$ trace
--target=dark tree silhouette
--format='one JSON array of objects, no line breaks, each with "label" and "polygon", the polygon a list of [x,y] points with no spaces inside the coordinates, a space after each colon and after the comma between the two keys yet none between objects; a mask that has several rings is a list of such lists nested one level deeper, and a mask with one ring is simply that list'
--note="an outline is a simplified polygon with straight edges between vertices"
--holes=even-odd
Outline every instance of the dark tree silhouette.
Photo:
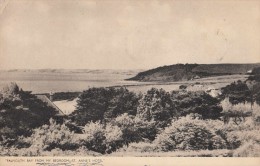
[{"label": "dark tree silhouette", "polygon": [[211,96],[205,92],[204,91],[192,92],[183,92],[173,91],[171,95],[171,98],[174,103],[175,104],[179,114],[182,116],[185,116],[192,113],[195,114],[199,114],[204,119],[216,119],[220,118],[221,114],[222,108],[220,105],[220,101],[218,99]]},{"label": "dark tree silhouette", "polygon": [[103,121],[101,122],[108,121],[112,118],[114,118],[121,114],[126,113],[130,114],[131,115],[135,115],[136,113],[139,98],[135,93],[131,92],[129,92],[126,88],[120,87],[122,88],[114,88],[110,87],[112,88],[91,88],[85,91],[80,95],[78,100],[77,103],[78,103],[76,111],[72,114],[72,119],[77,122],[76,123],[80,125],[84,125],[89,122],[92,121],[96,121],[100,120]]}]

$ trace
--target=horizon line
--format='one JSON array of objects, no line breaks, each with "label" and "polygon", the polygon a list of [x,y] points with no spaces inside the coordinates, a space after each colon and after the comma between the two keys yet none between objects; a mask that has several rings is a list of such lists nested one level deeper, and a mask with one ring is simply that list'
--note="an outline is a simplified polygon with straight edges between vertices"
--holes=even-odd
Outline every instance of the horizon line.
[{"label": "horizon line", "polygon": [[4,71],[17,70],[144,70],[151,69],[164,66],[168,66],[180,64],[190,64],[207,65],[211,65],[228,64],[235,64],[239,65],[246,64],[244,65],[249,64],[260,64],[260,62],[244,63],[234,63],[231,62],[227,63],[176,63],[163,65],[151,67],[152,68],[128,68],[124,69],[120,68],[116,69],[117,68],[17,68],[1,69],[0,67],[0,71]]}]

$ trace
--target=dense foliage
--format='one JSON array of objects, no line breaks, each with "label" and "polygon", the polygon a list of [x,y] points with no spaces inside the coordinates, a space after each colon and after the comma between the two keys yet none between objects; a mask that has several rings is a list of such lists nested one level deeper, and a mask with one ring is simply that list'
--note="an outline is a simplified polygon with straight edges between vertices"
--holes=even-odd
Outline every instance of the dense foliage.
[{"label": "dense foliage", "polygon": [[259,105],[260,103],[260,78],[259,67],[258,70],[256,71],[258,71],[256,75],[254,75],[250,76],[246,82],[250,90],[251,94],[251,99],[252,101],[256,101]]},{"label": "dense foliage", "polygon": [[126,88],[90,88],[82,93],[79,97],[77,108],[75,112],[73,113],[72,118],[75,121],[80,125],[84,125],[87,123],[91,121],[108,121],[112,118],[114,118],[124,113],[127,113],[131,115],[135,115],[137,110],[138,101],[139,97],[134,93],[133,92],[129,92]]},{"label": "dense foliage", "polygon": [[255,81],[260,82],[260,74],[256,74],[258,75],[250,75],[248,78],[249,81]]},{"label": "dense foliage", "polygon": [[45,151],[45,150],[49,151],[53,149],[58,148],[64,150],[72,150],[77,148],[77,144],[74,142],[77,141],[73,139],[74,137],[74,133],[70,131],[68,127],[67,128],[65,124],[58,124],[52,119],[51,118],[49,124],[46,124],[38,128],[33,130],[33,134],[29,137],[24,139],[30,146],[31,149],[34,149],[35,152],[38,152],[42,150]]},{"label": "dense foliage", "polygon": [[226,148],[225,142],[220,136],[216,135],[216,133],[209,127],[205,121],[197,119],[194,119],[189,116],[186,117],[178,119],[180,120],[174,121],[172,122],[171,126],[167,127],[162,133],[158,135],[155,141],[155,145],[156,144],[164,151],[171,151],[176,149],[183,150],[192,150],[211,149],[209,150],[216,149]]},{"label": "dense foliage", "polygon": [[255,67],[252,71],[252,73],[250,74],[256,75],[260,75],[260,67]]},{"label": "dense foliage", "polygon": [[220,118],[222,109],[220,105],[220,101],[218,99],[211,96],[203,91],[192,92],[182,91],[173,91],[171,95],[171,98],[176,107],[178,111],[179,116],[185,116],[192,113],[193,114],[197,114],[201,116],[201,118],[206,119],[216,119]]},{"label": "dense foliage", "polygon": [[155,137],[158,131],[156,127],[156,122],[152,120],[148,121],[149,120],[142,119],[136,116],[136,117],[126,114],[122,114],[124,115],[119,116],[115,119],[113,123],[122,129],[124,142],[127,146],[130,142],[138,142],[148,140],[154,140]]},{"label": "dense foliage", "polygon": [[222,95],[221,94],[222,99],[228,97],[230,102],[233,104],[235,104],[247,102],[252,102],[252,103],[256,101],[259,105],[260,103],[260,79],[259,68],[255,68],[252,73],[255,73],[251,75],[250,75],[247,80],[243,82],[239,80],[236,82],[234,82],[221,89]]},{"label": "dense foliage", "polygon": [[148,81],[179,81],[190,80],[197,77],[197,76],[202,77],[216,76],[221,75],[242,74],[246,74],[250,69],[259,67],[260,66],[259,62],[258,64],[180,64],[165,66],[163,66],[152,69],[138,73],[135,77],[129,79],[129,80]]},{"label": "dense foliage", "polygon": [[122,146],[123,137],[122,139],[123,134],[119,127],[109,124],[105,126],[99,122],[91,122],[85,125],[83,134],[81,135],[79,139],[82,145],[87,147],[90,151],[91,150],[101,153],[110,153],[118,148]]},{"label": "dense foliage", "polygon": [[[260,156],[258,152],[260,141],[259,133],[260,127],[260,106],[255,103],[253,105],[240,103],[235,105],[229,102],[228,98],[221,102],[219,98],[215,98],[202,91],[191,92],[184,89],[179,91],[167,92],[165,90],[153,88],[143,94],[139,95],[129,91],[125,88],[91,88],[81,93],[78,100],[77,110],[70,117],[64,117],[65,120],[61,123],[55,120],[55,111],[33,95],[20,89],[17,85],[13,83],[1,91],[0,116],[0,132],[1,136],[0,145],[0,155],[23,155],[28,156],[51,155],[95,155],[103,154],[122,155],[126,153],[151,155],[166,154],[172,156]],[[247,89],[242,82],[238,82],[233,85],[226,88],[229,92]],[[229,116],[229,121],[225,121],[225,116]],[[242,117],[238,123],[234,119]]]},{"label": "dense foliage", "polygon": [[48,122],[50,118],[54,116],[56,113],[54,109],[48,106],[40,100],[34,95],[33,96],[30,92],[26,92],[19,88],[15,83],[11,83],[11,84],[3,89],[0,94],[0,136],[1,134],[0,141],[7,145],[12,145],[21,134],[27,136],[31,134],[33,129],[42,125]]},{"label": "dense foliage", "polygon": [[200,65],[196,64],[175,64],[177,65],[164,66],[153,69],[138,73],[139,74],[134,77],[129,79],[130,80],[149,81],[174,81],[189,80],[196,76],[196,73],[193,73],[192,70],[193,69],[198,66]]},{"label": "dense foliage", "polygon": [[158,89],[153,88],[149,90],[148,90],[146,94],[140,99],[139,104],[137,108],[137,116],[141,118],[142,119],[150,121],[150,120],[154,120],[156,123],[157,127],[162,128],[166,127],[171,121],[173,117],[177,117],[177,111],[174,104],[171,99],[170,97],[170,93],[167,92],[162,89],[158,90]]},{"label": "dense foliage", "polygon": [[233,104],[237,104],[241,102],[249,101],[253,100],[251,98],[251,93],[246,83],[239,80],[236,82],[234,82],[229,85],[226,86],[221,89],[222,93],[222,97],[225,98],[225,97],[229,97],[229,101]]},{"label": "dense foliage", "polygon": [[72,100],[80,95],[80,92],[57,92],[55,93],[54,93],[52,97],[53,99],[53,101],[66,100]]}]

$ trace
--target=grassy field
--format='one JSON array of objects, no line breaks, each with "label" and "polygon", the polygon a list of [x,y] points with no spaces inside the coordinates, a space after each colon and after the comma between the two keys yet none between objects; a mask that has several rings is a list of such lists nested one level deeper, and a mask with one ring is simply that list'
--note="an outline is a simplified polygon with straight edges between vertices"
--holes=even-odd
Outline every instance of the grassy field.
[{"label": "grassy field", "polygon": [[128,85],[126,86],[129,90],[137,92],[145,92],[153,87],[158,89],[162,88],[167,91],[178,90],[180,85],[185,85],[189,86],[187,88],[188,91],[197,91],[202,90],[204,91],[212,89],[219,89],[235,81],[239,80],[244,81],[249,76],[245,75],[229,75],[225,76],[219,76],[204,78],[194,80],[190,81],[170,82],[160,82],[143,84],[135,85]]}]

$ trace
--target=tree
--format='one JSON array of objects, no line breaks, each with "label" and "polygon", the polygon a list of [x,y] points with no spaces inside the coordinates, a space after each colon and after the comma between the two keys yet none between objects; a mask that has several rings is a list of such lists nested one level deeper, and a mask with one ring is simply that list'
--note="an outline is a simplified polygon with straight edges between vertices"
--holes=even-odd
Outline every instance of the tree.
[{"label": "tree", "polygon": [[92,88],[85,91],[80,95],[78,100],[77,103],[77,107],[73,114],[73,119],[80,125],[85,125],[87,122],[94,121],[94,122],[99,120],[103,119],[104,115],[105,110],[106,112],[108,101],[107,103],[107,98],[106,89],[104,88]]},{"label": "tree", "polygon": [[171,98],[177,109],[180,116],[185,116],[192,113],[201,115],[202,119],[216,119],[220,118],[222,109],[220,105],[220,101],[216,98],[215,98],[203,91],[191,92],[185,92],[173,91],[171,94]]},{"label": "tree", "polygon": [[175,106],[170,97],[170,94],[162,89],[159,90],[155,88],[153,88],[147,91],[147,92],[139,102],[139,105],[137,109],[137,117],[149,121],[153,120],[156,122],[157,126],[158,127],[162,128],[167,126],[171,121],[173,117],[174,116],[178,116],[176,111]]},{"label": "tree", "polygon": [[33,129],[42,125],[48,123],[49,119],[56,114],[55,110],[51,107],[47,106],[47,104],[36,98],[36,96],[31,94],[31,92],[26,92],[20,89],[15,83],[11,83],[11,84],[6,86],[1,92],[0,99],[0,134],[2,137],[0,137],[0,141],[4,141],[3,137],[7,138],[12,138],[12,142],[5,142],[4,144],[9,146],[13,144],[18,137],[22,135],[27,136],[31,134]]},{"label": "tree", "polygon": [[228,85],[225,87],[221,88],[222,95],[221,96],[222,98],[229,97],[229,101],[233,104],[237,104],[241,102],[250,101],[251,99],[251,95],[250,90],[245,82],[243,82],[240,80],[236,81],[238,82],[234,82],[229,85]]},{"label": "tree", "polygon": [[126,113],[127,113],[131,115],[135,115],[136,113],[139,98],[135,93],[131,92],[129,92],[126,88],[120,87],[122,88],[114,88],[110,87],[112,88],[91,88],[83,92],[79,97],[76,111],[72,114],[72,119],[76,121],[79,125],[84,125],[89,122],[91,121],[95,122],[101,120],[102,123],[106,121],[107,122],[121,114]]}]

